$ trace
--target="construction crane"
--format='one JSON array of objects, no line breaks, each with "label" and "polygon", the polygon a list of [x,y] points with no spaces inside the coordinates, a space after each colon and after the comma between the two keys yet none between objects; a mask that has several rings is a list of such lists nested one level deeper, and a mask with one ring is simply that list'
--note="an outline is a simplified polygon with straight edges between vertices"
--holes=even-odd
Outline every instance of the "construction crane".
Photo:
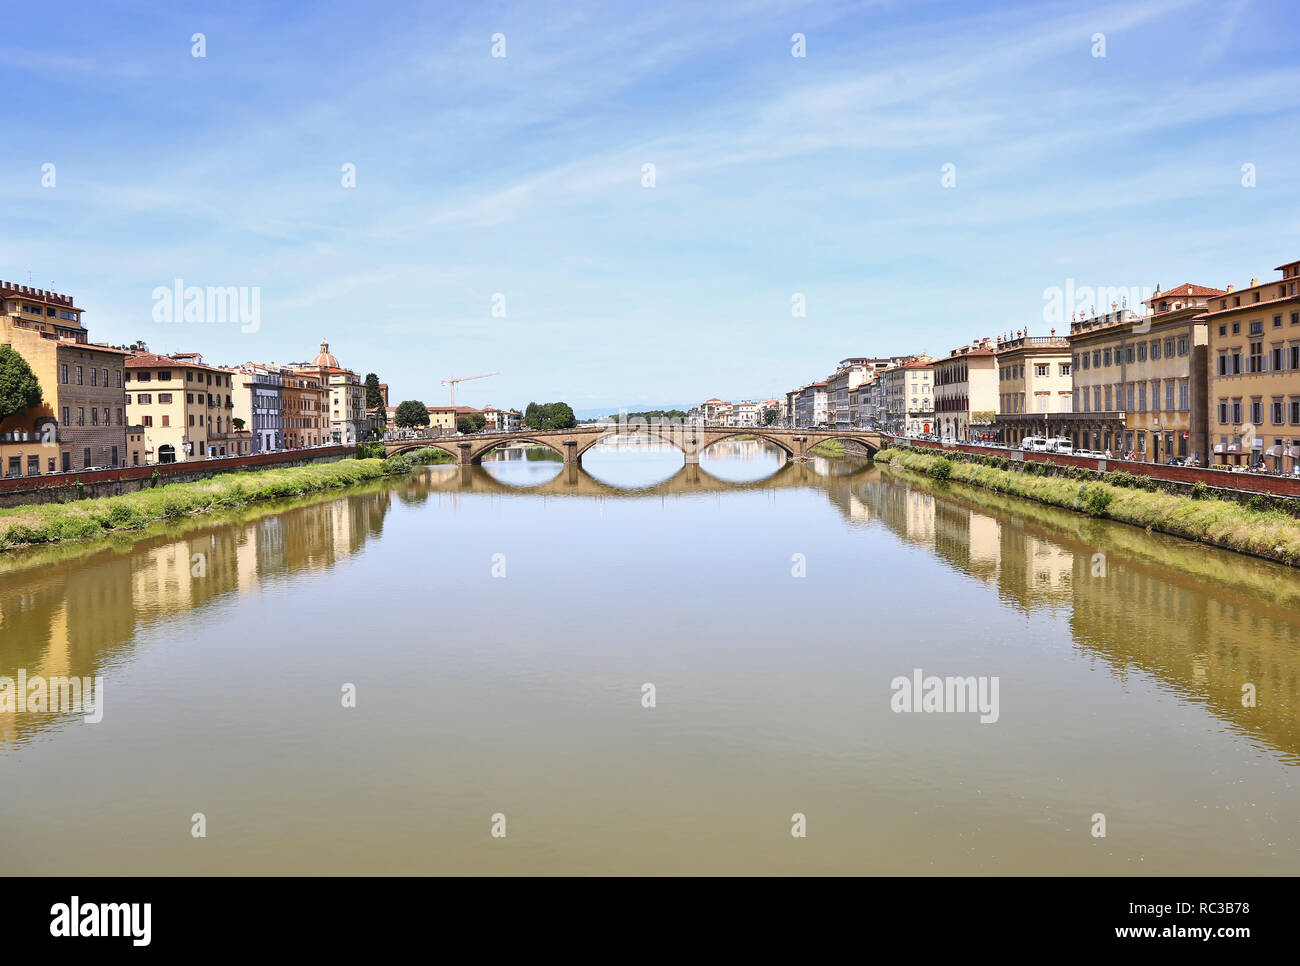
[{"label": "construction crane", "polygon": [[499,371],[492,372],[466,377],[451,377],[440,382],[443,387],[450,387],[450,402],[451,406],[455,407],[455,388],[457,383],[465,381],[483,378],[491,376],[500,375]]}]

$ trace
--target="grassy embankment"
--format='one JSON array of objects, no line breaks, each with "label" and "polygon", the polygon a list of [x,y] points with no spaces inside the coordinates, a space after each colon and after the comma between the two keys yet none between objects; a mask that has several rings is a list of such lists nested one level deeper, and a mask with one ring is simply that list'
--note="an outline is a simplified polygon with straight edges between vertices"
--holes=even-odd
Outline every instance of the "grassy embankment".
[{"label": "grassy embankment", "polygon": [[452,461],[452,457],[440,450],[428,449],[406,453],[385,460],[368,458],[246,472],[226,472],[198,482],[158,485],[125,495],[50,504],[38,504],[0,509],[0,550],[24,545],[93,539],[117,531],[139,530],[157,521],[237,508],[254,502],[298,496],[342,488],[409,471],[420,465]]},{"label": "grassy embankment", "polygon": [[825,457],[838,458],[843,458],[848,455],[844,444],[838,440],[828,440],[817,444],[808,451],[813,454]]},{"label": "grassy embankment", "polygon": [[1292,566],[1300,564],[1300,522],[1288,513],[1271,507],[1272,500],[1265,496],[1247,506],[1213,497],[1205,487],[1188,497],[1146,488],[1149,480],[1124,473],[1108,473],[1102,480],[1061,478],[1007,470],[918,452],[893,449],[878,452],[875,463],[894,471],[902,470],[925,475],[931,479],[955,481],[1083,513],[1283,562]]}]

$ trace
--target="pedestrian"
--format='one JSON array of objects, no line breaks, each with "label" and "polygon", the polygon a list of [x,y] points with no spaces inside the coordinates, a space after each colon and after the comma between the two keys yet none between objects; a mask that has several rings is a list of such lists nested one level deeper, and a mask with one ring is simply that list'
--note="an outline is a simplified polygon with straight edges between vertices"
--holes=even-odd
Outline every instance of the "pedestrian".
[{"label": "pedestrian", "polygon": [[1108,446],[1105,451],[1105,458],[1109,460],[1113,458],[1111,449]]}]

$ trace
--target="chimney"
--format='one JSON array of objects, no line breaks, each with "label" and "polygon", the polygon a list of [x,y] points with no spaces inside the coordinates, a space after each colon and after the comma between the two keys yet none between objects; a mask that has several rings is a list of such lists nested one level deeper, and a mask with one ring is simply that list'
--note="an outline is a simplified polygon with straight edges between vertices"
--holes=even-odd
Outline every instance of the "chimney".
[{"label": "chimney", "polygon": [[1256,277],[1252,277],[1250,281],[1250,287],[1254,287],[1258,284],[1258,280]]},{"label": "chimney", "polygon": [[1228,283],[1226,287],[1226,292],[1230,293],[1234,291],[1234,284]]}]

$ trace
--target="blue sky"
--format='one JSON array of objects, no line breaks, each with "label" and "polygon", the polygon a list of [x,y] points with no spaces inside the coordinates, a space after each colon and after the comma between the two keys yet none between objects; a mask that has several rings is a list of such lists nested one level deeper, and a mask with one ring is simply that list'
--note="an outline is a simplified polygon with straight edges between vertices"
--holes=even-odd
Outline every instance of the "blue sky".
[{"label": "blue sky", "polygon": [[[1043,335],[1044,289],[1053,286],[1241,285],[1300,255],[1300,15],[1293,3],[1140,0],[1111,4],[753,2],[567,3],[73,4],[7,5],[0,57],[8,135],[0,149],[0,277],[74,294],[96,341],[146,340],[155,351],[201,351],[210,363],[303,360],[326,337],[343,364],[389,381],[394,398],[446,399],[440,378],[497,370],[503,375],[462,385],[457,402],[506,405],[565,398],[578,408],[769,396],[827,374],[845,355],[944,352],[969,339],[1024,327]],[[153,321],[152,291],[179,278],[191,285],[261,287],[261,328]],[[806,35],[806,58],[791,57],[793,33]],[[206,35],[206,57],[191,56],[193,33]],[[356,165],[356,188],[342,187],[342,165]],[[506,35],[506,57],[491,57],[494,33]],[[805,295],[807,317],[791,316],[793,294]],[[942,165],[955,164],[956,187],[942,187]],[[1242,165],[1254,164],[1256,187],[1242,187]],[[492,317],[493,294],[505,295],[505,318]],[[45,163],[55,164],[55,186],[41,186]],[[1106,57],[1093,57],[1095,33],[1105,34]],[[642,186],[644,164],[655,164],[655,187]]]}]

